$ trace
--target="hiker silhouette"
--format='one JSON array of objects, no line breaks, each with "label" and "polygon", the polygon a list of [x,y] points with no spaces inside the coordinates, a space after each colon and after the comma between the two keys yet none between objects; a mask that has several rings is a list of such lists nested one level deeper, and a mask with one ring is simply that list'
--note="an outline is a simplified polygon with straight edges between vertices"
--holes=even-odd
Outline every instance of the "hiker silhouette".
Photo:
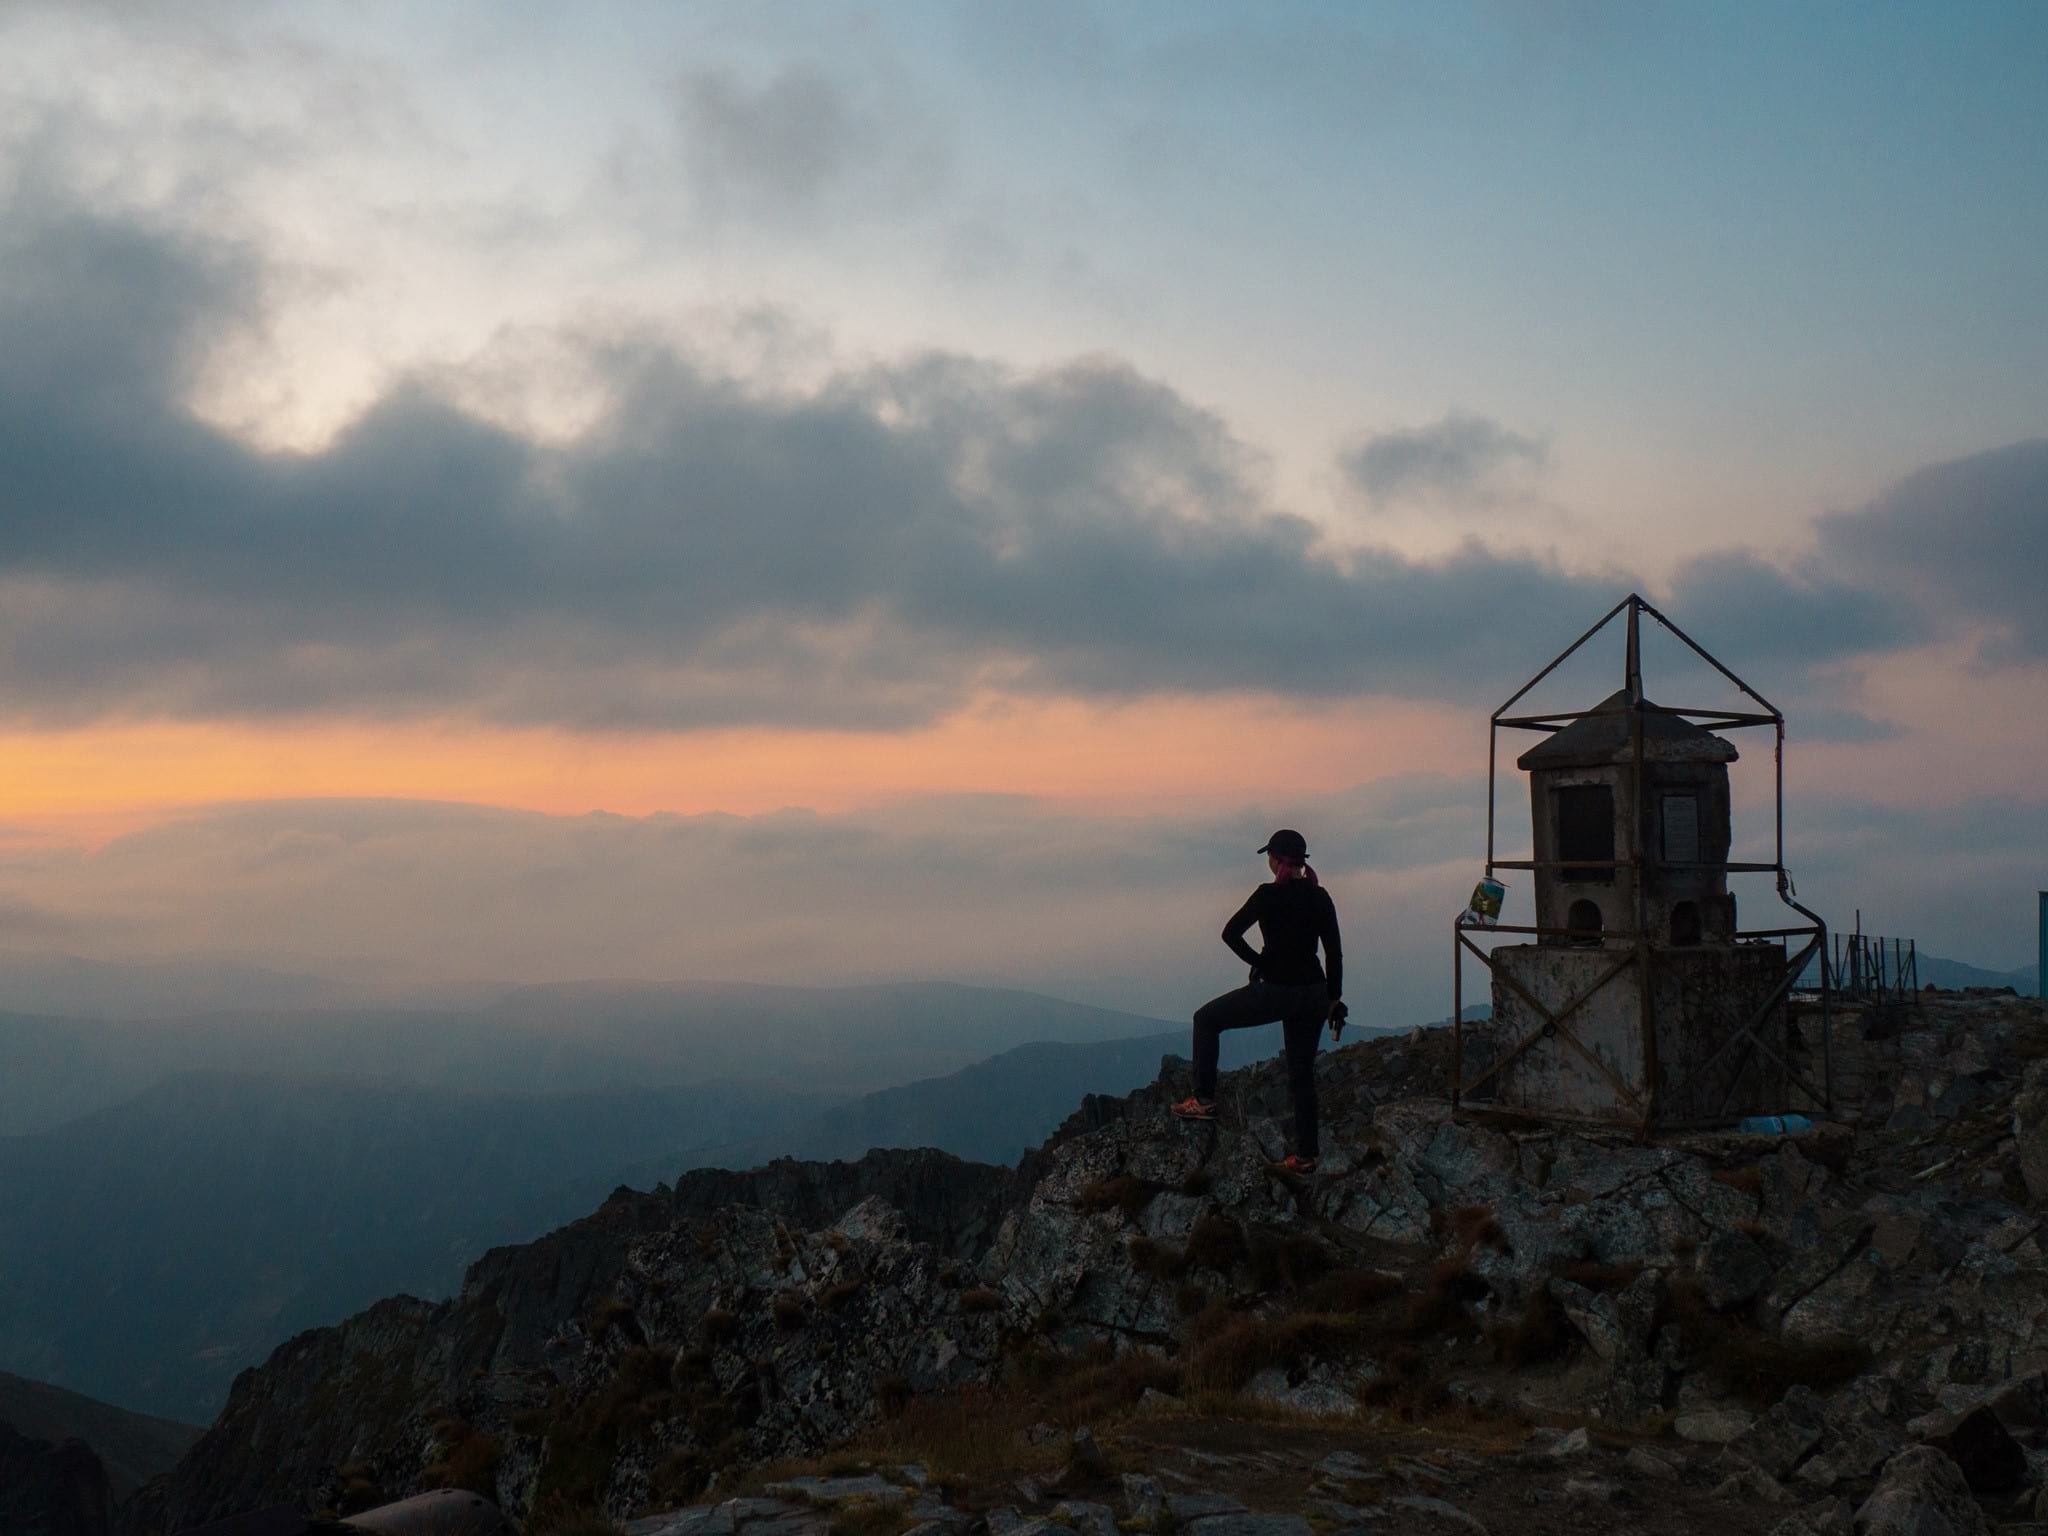
[{"label": "hiker silhouette", "polygon": [[[1248,984],[1207,1001],[1193,1016],[1193,1094],[1171,1108],[1183,1120],[1213,1120],[1221,1032],[1280,1022],[1294,1114],[1293,1151],[1275,1167],[1294,1173],[1312,1172],[1320,1153],[1314,1061],[1326,1021],[1334,1039],[1340,1034],[1347,1011],[1342,1001],[1342,945],[1334,903],[1309,864],[1306,840],[1299,831],[1282,828],[1261,847],[1273,880],[1258,886],[1222,929],[1222,942],[1249,965]],[[1255,952],[1243,936],[1256,924],[1263,946]]]}]

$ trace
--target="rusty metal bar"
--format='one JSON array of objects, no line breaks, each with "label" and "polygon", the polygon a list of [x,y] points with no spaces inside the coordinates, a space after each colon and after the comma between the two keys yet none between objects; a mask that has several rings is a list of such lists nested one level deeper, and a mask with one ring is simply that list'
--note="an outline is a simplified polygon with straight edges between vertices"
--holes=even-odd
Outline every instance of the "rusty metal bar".
[{"label": "rusty metal bar", "polygon": [[1454,1112],[1459,1104],[1463,1071],[1463,1035],[1464,1027],[1462,997],[1462,954],[1459,941],[1461,932],[1460,925],[1454,922],[1453,933],[1453,1060],[1451,1066],[1450,1097]]},{"label": "rusty metal bar", "polygon": [[1645,1087],[1641,1129],[1646,1135],[1655,1118],[1660,1086],[1659,1044],[1654,992],[1652,948],[1648,937],[1645,850],[1648,829],[1645,784],[1644,700],[1640,666],[1640,612],[1644,606],[1639,597],[1632,601],[1629,614],[1626,665],[1631,714],[1632,800],[1631,806],[1632,892],[1636,933],[1634,942],[1638,963],[1638,981],[1642,1028],[1642,1057]]},{"label": "rusty metal bar", "polygon": [[1496,823],[1496,793],[1498,724],[1490,724],[1488,752],[1487,840],[1486,857],[1486,878],[1493,878],[1495,871]]},{"label": "rusty metal bar", "polygon": [[[1735,728],[1776,724],[1778,719],[1771,715],[1713,709],[1664,706],[1645,702],[1644,713],[1685,718],[1708,727]],[[1563,728],[1562,723],[1592,718],[1605,718],[1622,712],[1614,709],[1591,709],[1499,718],[1495,723],[1501,726],[1521,729],[1555,731]]]},{"label": "rusty metal bar", "polygon": [[1632,594],[1615,605],[1612,609],[1533,677],[1494,712],[1493,718],[1497,721],[1511,707],[1539,684],[1552,672],[1602,629],[1632,601],[1641,601]]},{"label": "rusty metal bar", "polygon": [[1638,597],[1635,601],[1643,611],[1647,612],[1747,696],[1753,699],[1774,717],[1782,722],[1782,712],[1704,649],[1678,626],[1654,607]]},{"label": "rusty metal bar", "polygon": [[1783,871],[1784,861],[1784,728],[1781,720],[1776,728],[1774,748],[1775,796],[1775,861],[1779,870]]},{"label": "rusty metal bar", "polygon": [[[1766,1001],[1753,1012],[1748,1023],[1730,1035],[1711,1053],[1674,1086],[1674,1092],[1687,1088],[1710,1072],[1732,1047],[1746,1039],[1754,1039],[1754,1032],[1764,1019],[1785,997],[1806,967],[1819,941],[1817,936],[1789,962],[1785,974]],[[1791,1067],[1780,1059],[1789,1074],[1797,1076]]]},{"label": "rusty metal bar", "polygon": [[[1557,868],[1605,869],[1619,870],[1632,867],[1632,861],[1575,858],[1567,860],[1493,860],[1494,868],[1532,871]],[[1672,861],[1661,865],[1665,868],[1717,870],[1732,873],[1776,873],[1780,865],[1757,862],[1690,861],[1684,862]]]}]

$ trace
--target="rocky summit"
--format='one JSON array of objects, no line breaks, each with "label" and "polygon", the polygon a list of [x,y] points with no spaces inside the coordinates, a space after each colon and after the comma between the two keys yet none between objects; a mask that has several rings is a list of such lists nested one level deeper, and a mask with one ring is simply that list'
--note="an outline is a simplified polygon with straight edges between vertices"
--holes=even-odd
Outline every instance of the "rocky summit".
[{"label": "rocky summit", "polygon": [[396,1298],[292,1340],[236,1381],[227,1409],[181,1463],[122,1507],[124,1528],[152,1536],[279,1502],[335,1517],[436,1486],[487,1493],[537,1532],[624,1528],[640,1536],[795,1536],[802,1532],[1012,1536],[1176,1530],[1207,1536],[1299,1536],[1327,1530],[1584,1530],[1960,1534],[2033,1519],[2048,1472],[2048,1007],[2008,995],[1927,994],[1912,1003],[1836,1009],[1833,1115],[1794,1135],[1631,1137],[1454,1115],[1446,1101],[1448,1030],[1368,1040],[1320,1058],[1326,1157],[1310,1179],[1281,1175],[1285,1078],[1275,1063],[1227,1075],[1215,1124],[1185,1125],[1166,1110],[1186,1089],[1186,1064],[1168,1057],[1156,1084],[1123,1098],[1093,1098],[1013,1171],[924,1152],[875,1152],[856,1162],[697,1173],[648,1194],[621,1190],[583,1222],[481,1259],[449,1302]]}]

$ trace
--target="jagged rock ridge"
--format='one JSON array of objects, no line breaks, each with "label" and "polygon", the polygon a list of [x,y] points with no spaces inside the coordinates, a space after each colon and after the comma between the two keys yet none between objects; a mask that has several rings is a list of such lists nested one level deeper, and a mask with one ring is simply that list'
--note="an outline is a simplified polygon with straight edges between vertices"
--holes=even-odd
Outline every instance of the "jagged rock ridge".
[{"label": "jagged rock ridge", "polygon": [[2007,997],[1838,1015],[1839,1120],[1800,1138],[1690,1137],[1661,1143],[1461,1120],[1436,1096],[1448,1043],[1440,1031],[1327,1052],[1319,1068],[1329,1147],[1321,1175],[1306,1185],[1274,1175],[1284,1091],[1270,1068],[1229,1075],[1219,1125],[1190,1129],[1165,1114],[1183,1069],[1124,1099],[1093,1099],[1014,1172],[917,1152],[684,1178],[674,1190],[617,1194],[585,1222],[478,1262],[458,1298],[436,1307],[400,1298],[292,1341],[237,1382],[228,1409],[178,1470],[128,1506],[129,1529],[161,1531],[279,1499],[344,1510],[446,1481],[484,1486],[517,1511],[553,1500],[594,1503],[619,1518],[689,1502],[737,1466],[821,1451],[908,1399],[996,1381],[1026,1352],[1101,1346],[1158,1359],[1181,1388],[1330,1415],[1451,1398],[1487,1412],[1671,1425],[1683,1445],[1719,1444],[1754,1477],[1822,1503],[1861,1502],[1926,1470],[1897,1458],[1923,1441],[1957,1461],[1978,1497],[2022,1497],[2048,1420],[2048,1292],[2027,1170],[2040,1167],[2048,1009]]}]

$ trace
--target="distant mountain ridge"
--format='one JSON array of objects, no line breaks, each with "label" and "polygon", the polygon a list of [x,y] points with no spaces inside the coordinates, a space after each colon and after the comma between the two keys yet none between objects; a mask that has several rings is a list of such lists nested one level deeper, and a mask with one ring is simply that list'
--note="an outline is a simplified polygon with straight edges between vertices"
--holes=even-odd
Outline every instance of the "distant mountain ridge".
[{"label": "distant mountain ridge", "polygon": [[728,1080],[847,1097],[954,1070],[1022,1043],[1130,1038],[1171,1027],[1170,1022],[1023,992],[936,982],[833,988],[725,984],[649,985],[584,984],[516,989],[476,1008],[435,1010],[341,1009],[204,1014],[170,1024],[0,1014],[0,1135],[39,1132],[125,1099],[181,1071],[253,1071],[286,1076],[347,1076],[465,1092],[542,1093],[673,1086]]},{"label": "distant mountain ridge", "polygon": [[[1188,1052],[1184,1028],[1117,1041],[1028,1043],[953,1072],[843,1101],[732,1082],[677,1089],[604,1090],[547,1097],[464,1094],[399,1084],[225,1073],[194,1074],[154,1085],[133,1100],[36,1137],[0,1138],[0,1250],[26,1256],[0,1269],[0,1362],[163,1413],[210,1419],[234,1373],[301,1328],[331,1320],[384,1294],[447,1295],[468,1263],[493,1245],[526,1241],[578,1215],[619,1185],[651,1189],[701,1167],[749,1168],[784,1156],[854,1160],[875,1147],[926,1147],[1002,1166],[1042,1142],[1087,1094],[1119,1095],[1156,1078],[1163,1055]],[[1225,1068],[1275,1057],[1277,1030],[1244,1030],[1223,1037]]]},{"label": "distant mountain ridge", "polygon": [[[856,1160],[874,1148],[934,1148],[967,1160],[1007,1167],[1044,1140],[1085,1094],[1124,1094],[1156,1079],[1164,1056],[1189,1054],[1189,1031],[1183,1030],[1092,1044],[1036,1042],[1014,1048],[956,1072],[887,1089],[822,1110],[785,1135],[752,1137],[722,1145],[690,1148],[677,1157],[625,1170],[618,1183],[644,1188],[672,1179],[678,1171],[705,1166],[748,1167],[781,1156],[815,1161]],[[1244,1030],[1223,1035],[1218,1058],[1224,1071],[1276,1055],[1278,1030]]]},{"label": "distant mountain ridge", "polygon": [[59,1443],[72,1437],[89,1444],[105,1468],[114,1498],[124,1498],[147,1480],[173,1467],[203,1432],[201,1426],[139,1414],[39,1381],[0,1372],[0,1424],[7,1424],[25,1438]]},{"label": "distant mountain ridge", "polygon": [[1957,991],[1966,987],[2011,987],[2022,996],[2038,996],[2039,975],[2037,965],[2029,965],[2010,971],[1994,971],[1923,952],[1918,953],[1916,966],[1920,983]]},{"label": "distant mountain ridge", "polygon": [[233,1375],[289,1335],[392,1291],[444,1295],[475,1256],[500,1243],[526,1239],[579,1213],[613,1187],[615,1169],[676,1145],[798,1123],[822,1102],[784,1090],[729,1084],[587,1092],[546,1097],[465,1094],[387,1083],[207,1072],[156,1083],[132,1100],[38,1135],[0,1140],[0,1366],[153,1412],[201,1421],[211,1418]]}]

